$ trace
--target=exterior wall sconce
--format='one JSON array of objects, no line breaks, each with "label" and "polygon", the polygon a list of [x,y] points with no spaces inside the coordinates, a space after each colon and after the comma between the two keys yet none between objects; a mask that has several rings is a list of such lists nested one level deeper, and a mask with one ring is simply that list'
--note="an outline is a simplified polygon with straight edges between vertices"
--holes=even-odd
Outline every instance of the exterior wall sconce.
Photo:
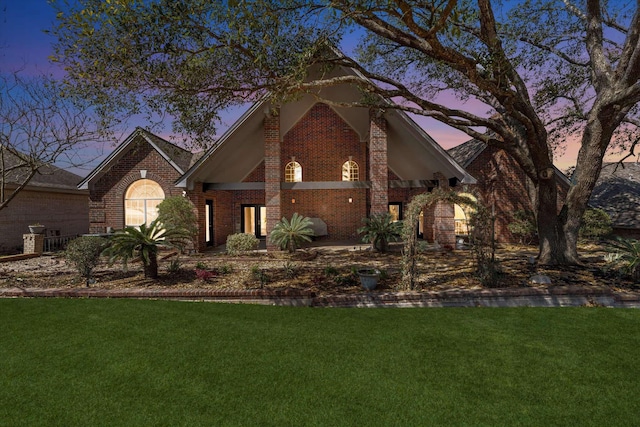
[{"label": "exterior wall sconce", "polygon": [[349,203],[353,203],[353,198],[351,197],[349,197],[348,200]]},{"label": "exterior wall sconce", "polygon": [[295,204],[296,201],[295,198],[292,198],[291,201],[292,204]]}]

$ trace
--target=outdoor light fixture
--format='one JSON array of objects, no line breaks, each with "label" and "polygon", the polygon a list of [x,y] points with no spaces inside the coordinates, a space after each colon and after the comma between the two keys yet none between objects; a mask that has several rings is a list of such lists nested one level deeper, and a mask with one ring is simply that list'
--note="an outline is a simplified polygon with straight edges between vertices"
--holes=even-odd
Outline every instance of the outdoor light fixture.
[{"label": "outdoor light fixture", "polygon": [[292,198],[291,201],[292,204],[295,204],[296,201],[295,198]]},{"label": "outdoor light fixture", "polygon": [[353,202],[353,198],[351,197],[349,197],[348,200],[349,203],[352,203]]}]

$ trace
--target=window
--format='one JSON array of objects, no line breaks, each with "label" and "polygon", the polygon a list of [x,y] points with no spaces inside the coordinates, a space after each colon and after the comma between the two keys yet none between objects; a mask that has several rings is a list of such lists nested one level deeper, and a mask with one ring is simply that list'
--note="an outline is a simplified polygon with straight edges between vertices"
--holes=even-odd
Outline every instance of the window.
[{"label": "window", "polygon": [[393,202],[394,203],[389,203],[389,213],[393,222],[396,222],[402,220],[402,204]]},{"label": "window", "polygon": [[[462,205],[454,204],[454,211],[455,233],[457,235],[465,236],[470,234],[470,217],[475,211],[473,208],[467,205]],[[478,200],[472,195],[467,193],[461,193],[460,196],[464,196],[470,198],[474,203]]]},{"label": "window", "polygon": [[302,182],[302,167],[297,161],[293,161],[288,163],[285,167],[285,182]]},{"label": "window", "polygon": [[125,196],[125,226],[138,226],[144,223],[149,224],[158,217],[157,207],[164,199],[165,195],[160,185],[153,181],[148,179],[141,179],[131,184],[127,190]]},{"label": "window", "polygon": [[359,168],[358,164],[354,161],[350,159],[342,165],[342,181],[359,181]]}]

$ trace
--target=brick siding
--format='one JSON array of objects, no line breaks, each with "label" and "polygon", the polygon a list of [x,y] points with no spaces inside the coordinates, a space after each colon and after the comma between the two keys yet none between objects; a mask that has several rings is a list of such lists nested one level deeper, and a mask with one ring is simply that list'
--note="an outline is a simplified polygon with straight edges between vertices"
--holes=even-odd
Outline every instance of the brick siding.
[{"label": "brick siding", "polygon": [[23,234],[29,233],[28,224],[41,223],[46,227],[45,235],[72,235],[88,233],[89,224],[88,197],[87,192],[67,193],[26,189],[20,192],[0,214],[0,252],[12,252],[23,247]]},{"label": "brick siding", "polygon": [[124,199],[127,188],[134,182],[142,178],[140,170],[146,170],[146,178],[158,183],[164,192],[165,198],[182,194],[182,190],[174,186],[174,181],[181,176],[157,151],[140,136],[131,145],[130,150],[119,160],[112,165],[108,172],[98,179],[90,189],[89,212],[90,223],[89,228],[90,233],[105,233],[108,227],[121,230],[124,226]]}]

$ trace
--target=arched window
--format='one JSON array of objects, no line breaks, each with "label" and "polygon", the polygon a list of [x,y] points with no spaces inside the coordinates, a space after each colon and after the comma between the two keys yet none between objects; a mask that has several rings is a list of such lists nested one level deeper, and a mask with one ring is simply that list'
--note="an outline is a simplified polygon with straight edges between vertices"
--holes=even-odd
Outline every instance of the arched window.
[{"label": "arched window", "polygon": [[359,168],[358,164],[354,161],[350,159],[350,160],[346,161],[342,166],[342,181],[359,181]]},{"label": "arched window", "polygon": [[[454,211],[455,233],[457,235],[470,235],[470,217],[475,211],[473,208],[467,205],[462,205],[454,204]],[[477,202],[476,197],[471,194],[467,193],[461,193],[458,195],[467,197],[473,201],[473,202]]]},{"label": "arched window", "polygon": [[138,226],[144,223],[148,224],[158,217],[157,207],[165,198],[164,192],[158,183],[148,179],[140,179],[129,186],[125,194],[125,200],[124,204],[125,210],[125,226]]},{"label": "arched window", "polygon": [[302,182],[302,168],[299,163],[295,161],[290,161],[285,167],[285,182]]}]

